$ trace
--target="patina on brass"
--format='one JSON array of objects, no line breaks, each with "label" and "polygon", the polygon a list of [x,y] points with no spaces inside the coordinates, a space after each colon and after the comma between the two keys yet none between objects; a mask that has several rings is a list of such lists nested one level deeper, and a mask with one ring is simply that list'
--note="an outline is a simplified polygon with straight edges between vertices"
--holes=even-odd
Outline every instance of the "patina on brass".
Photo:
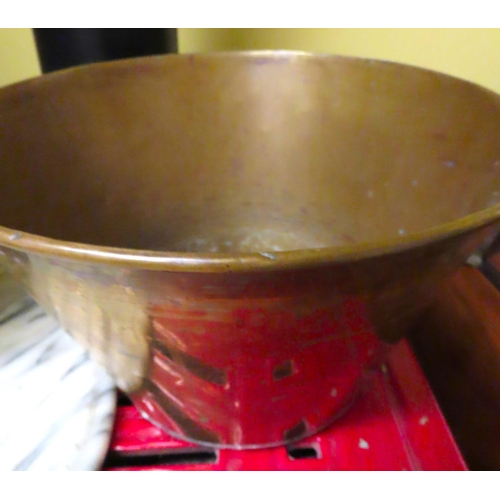
[{"label": "patina on brass", "polygon": [[[225,325],[234,321],[234,312],[242,309],[274,319],[268,323],[269,349],[276,354],[283,339],[276,313],[286,311],[296,318],[311,317],[321,309],[336,315],[346,300],[356,300],[381,340],[396,342],[430,299],[435,282],[455,269],[494,231],[500,216],[500,96],[474,84],[431,71],[387,62],[289,52],[259,52],[198,55],[172,55],[98,64],[53,73],[0,90],[0,242],[9,268],[32,295],[117,378],[120,387],[136,395],[150,382],[153,332],[161,330],[157,318],[174,323],[182,316],[190,328],[171,328],[166,336],[172,364],[191,365],[211,383],[226,385],[226,367],[211,368],[211,354],[202,347],[220,342],[199,314]],[[221,439],[206,431],[196,417],[202,406],[194,408],[178,432],[184,437],[231,446],[266,444],[275,437]],[[251,343],[254,322],[245,327]],[[230,347],[225,337],[220,349]],[[293,366],[286,359],[280,366]]]}]

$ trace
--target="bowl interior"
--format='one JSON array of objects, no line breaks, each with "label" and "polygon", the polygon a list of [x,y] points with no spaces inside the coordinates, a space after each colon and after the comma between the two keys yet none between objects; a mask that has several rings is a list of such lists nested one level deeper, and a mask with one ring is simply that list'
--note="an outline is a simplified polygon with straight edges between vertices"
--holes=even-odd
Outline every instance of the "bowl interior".
[{"label": "bowl interior", "polygon": [[45,76],[0,90],[0,225],[38,235],[80,243],[149,250],[230,252],[274,251],[324,247],[386,239],[450,222],[500,202],[500,100],[495,94],[461,80],[407,66],[356,59],[288,53],[255,53],[157,57],[87,66]]}]

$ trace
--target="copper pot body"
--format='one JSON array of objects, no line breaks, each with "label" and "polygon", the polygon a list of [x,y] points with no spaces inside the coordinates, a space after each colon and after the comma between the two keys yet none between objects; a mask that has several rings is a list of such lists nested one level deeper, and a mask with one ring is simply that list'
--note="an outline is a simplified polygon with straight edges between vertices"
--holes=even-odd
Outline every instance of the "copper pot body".
[{"label": "copper pot body", "polygon": [[102,363],[145,415],[176,436],[210,445],[240,448],[273,445],[302,438],[326,426],[348,406],[370,368],[379,362],[383,347],[400,339],[431,300],[436,283],[459,266],[497,228],[500,215],[500,97],[474,84],[434,72],[388,62],[290,52],[252,52],[197,55],[171,55],[90,65],[50,74],[0,90],[0,244],[8,269],[26,289],[98,362]]}]

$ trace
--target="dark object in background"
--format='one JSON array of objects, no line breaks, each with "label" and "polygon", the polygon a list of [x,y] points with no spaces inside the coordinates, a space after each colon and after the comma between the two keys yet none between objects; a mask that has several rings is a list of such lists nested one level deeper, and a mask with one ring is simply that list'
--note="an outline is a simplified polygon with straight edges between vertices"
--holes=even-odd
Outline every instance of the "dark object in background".
[{"label": "dark object in background", "polygon": [[[441,282],[437,291],[435,302],[415,325],[410,337],[415,352],[470,470],[500,470],[500,400],[498,396],[500,383],[500,294],[495,285],[490,282],[476,269],[464,267],[452,277]],[[488,262],[497,270],[500,266],[500,253]]]},{"label": "dark object in background", "polygon": [[126,58],[177,52],[177,28],[150,29],[130,28],[83,28],[77,29],[67,28],[55,29],[33,28],[40,63],[43,73],[88,63]]}]

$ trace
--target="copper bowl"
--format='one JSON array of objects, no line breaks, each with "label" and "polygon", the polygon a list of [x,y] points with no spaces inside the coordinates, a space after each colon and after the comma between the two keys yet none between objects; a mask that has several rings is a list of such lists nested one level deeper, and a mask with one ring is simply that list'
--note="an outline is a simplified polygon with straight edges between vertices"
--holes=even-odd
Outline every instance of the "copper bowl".
[{"label": "copper bowl", "polygon": [[400,340],[432,298],[436,282],[462,264],[476,247],[496,230],[500,214],[500,97],[472,83],[422,69],[388,62],[287,52],[257,52],[198,55],[172,55],[90,65],[39,77],[0,90],[0,244],[10,270],[41,305],[110,372],[144,414],[174,435],[206,444],[238,448],[271,445],[303,438],[328,424],[346,408],[386,345]]}]

